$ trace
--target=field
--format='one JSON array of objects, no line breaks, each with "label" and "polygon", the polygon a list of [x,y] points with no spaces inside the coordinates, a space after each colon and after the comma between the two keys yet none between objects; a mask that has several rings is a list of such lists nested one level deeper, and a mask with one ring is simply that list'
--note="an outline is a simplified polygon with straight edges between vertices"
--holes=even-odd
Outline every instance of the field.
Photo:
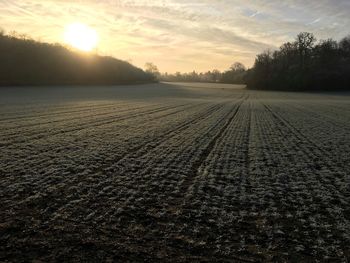
[{"label": "field", "polygon": [[58,261],[95,262],[131,261],[254,262],[308,262],[312,261],[349,262],[350,249],[350,94],[320,94],[247,91],[240,86],[212,84],[163,84],[117,87],[16,87],[0,89],[0,262],[29,261],[41,262]]}]

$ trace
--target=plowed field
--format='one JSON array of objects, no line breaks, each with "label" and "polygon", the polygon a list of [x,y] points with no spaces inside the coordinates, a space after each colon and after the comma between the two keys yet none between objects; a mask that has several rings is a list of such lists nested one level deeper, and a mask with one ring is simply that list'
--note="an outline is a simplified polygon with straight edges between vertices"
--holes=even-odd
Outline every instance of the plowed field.
[{"label": "plowed field", "polygon": [[348,262],[350,249],[350,94],[319,94],[248,91],[239,86],[212,84],[190,84],[183,83],[117,87],[26,87],[0,88],[0,262],[49,262],[53,261],[94,262],[112,261],[209,262],[302,262],[317,261]]}]

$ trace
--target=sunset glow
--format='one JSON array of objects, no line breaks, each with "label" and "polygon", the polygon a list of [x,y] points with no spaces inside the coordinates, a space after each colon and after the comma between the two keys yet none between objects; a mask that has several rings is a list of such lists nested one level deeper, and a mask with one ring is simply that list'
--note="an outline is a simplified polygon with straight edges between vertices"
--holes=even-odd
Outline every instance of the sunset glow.
[{"label": "sunset glow", "polygon": [[74,24],[70,24],[65,28],[64,37],[65,42],[73,47],[83,51],[90,51],[97,47],[98,40],[98,36],[96,31],[90,27],[84,24],[80,23],[72,23]]},{"label": "sunset glow", "polygon": [[[7,32],[14,30],[49,43],[68,43],[62,39],[67,26],[73,22],[79,22],[87,25],[98,33],[98,53],[128,61],[139,67],[143,67],[146,62],[154,62],[162,72],[190,71],[225,70],[238,60],[250,68],[254,63],[256,54],[268,49],[275,50],[282,43],[294,40],[295,36],[301,31],[312,32],[320,39],[332,38],[338,40],[348,34],[350,23],[349,8],[350,2],[346,0],[328,1],[275,1],[263,0],[259,1],[225,0],[195,0],[191,1],[177,0],[139,0],[135,1],[123,0],[114,1],[104,0],[75,1],[41,0],[13,0],[9,1],[0,1],[0,27]],[[69,44],[83,50],[92,49],[96,44],[95,33],[82,36],[73,28],[75,32],[71,33]],[[90,42],[86,42],[83,38],[88,38]]]}]

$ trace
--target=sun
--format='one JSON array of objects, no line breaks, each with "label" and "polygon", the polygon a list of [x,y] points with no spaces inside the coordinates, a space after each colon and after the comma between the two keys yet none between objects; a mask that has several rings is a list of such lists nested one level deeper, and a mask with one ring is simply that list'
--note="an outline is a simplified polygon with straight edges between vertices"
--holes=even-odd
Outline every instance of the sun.
[{"label": "sun", "polygon": [[73,23],[66,26],[64,34],[64,38],[65,42],[73,47],[86,52],[93,50],[97,46],[98,42],[98,35],[96,31],[92,28],[85,24],[81,23]]}]

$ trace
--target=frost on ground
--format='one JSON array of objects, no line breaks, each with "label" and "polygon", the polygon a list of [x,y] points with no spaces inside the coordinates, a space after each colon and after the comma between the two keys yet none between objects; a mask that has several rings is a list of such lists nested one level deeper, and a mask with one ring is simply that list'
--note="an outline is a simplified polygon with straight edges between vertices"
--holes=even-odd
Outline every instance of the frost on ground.
[{"label": "frost on ground", "polygon": [[350,256],[350,94],[325,94],[287,93],[248,91],[235,86],[214,84],[201,86],[182,83],[122,87],[4,88],[0,90],[0,261],[74,261],[81,262],[124,261],[158,261],[283,262],[287,261],[302,262],[318,261],[347,262]]}]

